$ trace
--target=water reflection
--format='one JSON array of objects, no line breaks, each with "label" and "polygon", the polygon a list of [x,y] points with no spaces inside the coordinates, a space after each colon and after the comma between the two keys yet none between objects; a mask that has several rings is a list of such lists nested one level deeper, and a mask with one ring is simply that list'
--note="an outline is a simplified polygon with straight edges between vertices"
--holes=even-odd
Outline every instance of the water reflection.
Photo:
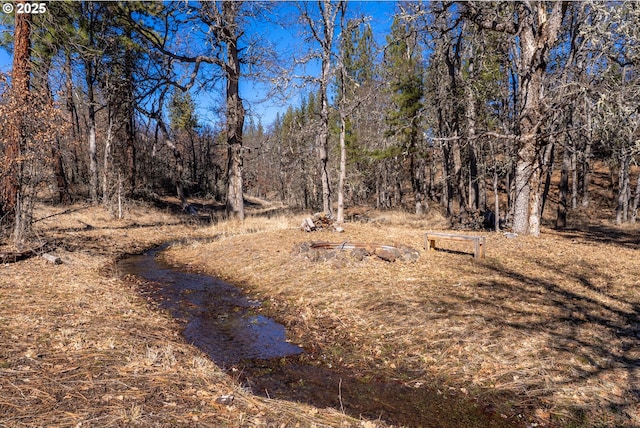
[{"label": "water reflection", "polygon": [[145,291],[164,309],[168,310],[176,318],[185,322],[184,335],[187,340],[207,353],[216,364],[222,367],[230,366],[249,359],[269,359],[298,354],[302,352],[301,348],[286,341],[285,327],[255,311],[261,304],[245,297],[237,287],[209,276],[179,271],[168,266],[157,254],[168,246],[164,245],[140,255],[132,256],[120,261],[118,267],[121,276],[134,275],[149,281]]}]

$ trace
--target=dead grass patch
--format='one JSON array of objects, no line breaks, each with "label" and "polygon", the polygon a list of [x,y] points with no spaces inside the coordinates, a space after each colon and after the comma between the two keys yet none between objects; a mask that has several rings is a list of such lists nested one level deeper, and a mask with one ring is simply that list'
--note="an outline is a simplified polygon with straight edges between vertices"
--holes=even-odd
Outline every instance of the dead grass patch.
[{"label": "dead grass patch", "polygon": [[638,227],[615,228],[605,222],[565,232],[545,230],[541,238],[519,237],[511,240],[500,234],[484,233],[487,240],[487,260],[475,261],[464,244],[446,243],[449,251],[423,252],[416,263],[388,263],[376,260],[354,261],[345,264],[317,263],[291,253],[293,248],[308,240],[363,242],[406,245],[422,249],[424,231],[435,228],[423,219],[385,214],[386,219],[372,224],[347,224],[345,233],[317,232],[310,234],[297,230],[298,221],[256,225],[247,230],[245,225],[220,225],[210,230],[212,234],[227,226],[224,238],[212,243],[198,243],[171,249],[166,256],[175,262],[200,269],[239,285],[268,302],[268,309],[286,325],[292,340],[334,364],[367,372],[376,371],[411,385],[437,381],[486,398],[512,396],[507,406],[514,412],[524,411],[537,418],[538,423],[585,426],[637,426],[640,422],[640,400],[637,384],[640,374],[640,296],[637,292],[640,281]]},{"label": "dead grass patch", "polygon": [[[259,398],[244,390],[235,379],[224,373],[198,350],[184,341],[177,323],[151,305],[139,294],[135,282],[119,280],[113,268],[115,260],[124,254],[135,253],[166,241],[210,236],[209,231],[196,227],[187,219],[140,204],[128,208],[126,220],[116,220],[100,207],[75,206],[69,209],[42,206],[38,208],[36,226],[41,238],[58,242],[56,253],[63,261],[63,265],[52,265],[37,257],[22,262],[0,265],[0,339],[3,345],[0,351],[0,425],[8,427],[44,426],[224,426],[228,427],[305,426],[362,426],[366,424],[331,410],[319,410],[306,405]],[[234,395],[231,405],[219,404],[216,399],[223,395]]]}]

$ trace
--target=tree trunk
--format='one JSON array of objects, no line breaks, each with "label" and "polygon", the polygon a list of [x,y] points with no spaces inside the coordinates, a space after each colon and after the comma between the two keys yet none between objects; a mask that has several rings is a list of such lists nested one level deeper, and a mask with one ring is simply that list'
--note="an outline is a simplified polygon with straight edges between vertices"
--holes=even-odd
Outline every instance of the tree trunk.
[{"label": "tree trunk", "polygon": [[441,204],[446,207],[446,213],[448,217],[453,214],[453,189],[451,183],[452,180],[450,162],[449,162],[451,151],[449,147],[450,142],[442,142],[442,164],[443,168],[442,189],[442,193]]},{"label": "tree trunk", "polygon": [[339,223],[344,223],[344,188],[346,177],[346,119],[344,116],[344,112],[341,112],[340,125],[340,165],[338,189],[338,208],[336,221]]},{"label": "tree trunk", "polygon": [[586,208],[589,204],[589,192],[590,170],[590,166],[592,146],[593,137],[592,120],[592,116],[589,103],[585,96],[585,113],[587,117],[587,130],[586,145],[582,163],[582,206]]},{"label": "tree trunk", "polygon": [[454,186],[459,208],[459,214],[463,217],[467,215],[466,187],[462,172],[462,161],[461,148],[458,139],[454,139],[452,147],[454,169],[453,174]]},{"label": "tree trunk", "polygon": [[635,192],[633,203],[632,212],[631,222],[635,224],[637,220],[638,210],[640,206],[640,173],[637,178],[637,182]]},{"label": "tree trunk", "polygon": [[498,173],[497,169],[494,169],[493,176],[493,182],[494,204],[494,230],[498,233],[500,230],[500,205],[499,201],[498,180]]},{"label": "tree trunk", "polygon": [[94,75],[95,67],[90,59],[85,62],[85,78],[87,86],[88,108],[88,144],[89,166],[89,191],[92,204],[97,204],[98,200],[98,172],[96,134],[96,112],[95,105],[94,82]]},{"label": "tree trunk", "polygon": [[[516,165],[515,175],[514,179],[515,191],[513,207],[513,231],[520,234],[527,234],[533,231],[530,230],[531,222],[530,212],[534,200],[530,200],[531,194],[531,188],[537,188],[537,183],[533,178],[538,175],[534,173],[534,167],[536,158],[535,153],[535,142],[526,141],[522,143],[522,148],[518,153],[518,159]],[[533,219],[537,219],[537,212]]]},{"label": "tree trunk", "polygon": [[571,204],[573,210],[577,209],[578,191],[578,157],[576,148],[574,143],[572,147],[571,165],[572,175],[572,183]]},{"label": "tree trunk", "polygon": [[0,188],[0,220],[13,222],[14,229],[13,238],[15,243],[22,242],[25,234],[30,225],[24,222],[31,221],[24,215],[25,205],[23,198],[24,192],[21,191],[23,170],[23,162],[21,158],[25,149],[26,140],[22,113],[28,111],[31,64],[30,60],[31,50],[31,16],[27,14],[15,14],[14,45],[14,51],[12,68],[12,83],[13,95],[18,108],[12,116],[9,123],[10,137],[5,143],[4,158],[5,164],[1,175]]},{"label": "tree trunk", "polygon": [[412,182],[415,204],[415,214],[420,216],[425,214],[428,209],[428,205],[425,200],[425,183],[426,179],[424,176],[424,169],[423,161],[419,159],[416,161],[414,154],[411,154],[411,160],[410,162],[411,166]]},{"label": "tree trunk", "polygon": [[571,154],[567,143],[565,140],[565,145],[563,151],[563,156],[560,181],[558,186],[559,192],[559,201],[557,211],[557,216],[555,226],[556,228],[561,229],[566,228],[567,224],[567,201],[568,191],[569,173],[571,161]]},{"label": "tree trunk", "polygon": [[469,149],[469,189],[468,204],[471,209],[476,209],[480,208],[479,200],[480,198],[480,191],[478,181],[477,158],[476,124],[476,115],[474,94],[472,89],[468,83],[465,87],[466,110],[467,134],[466,136]]},{"label": "tree trunk", "polygon": [[65,77],[66,107],[69,114],[69,120],[72,125],[72,136],[75,140],[80,134],[80,126],[79,119],[74,99],[73,90],[73,85],[72,64],[71,53],[67,50],[65,53],[65,61],[63,67]]},{"label": "tree trunk", "polygon": [[242,171],[243,165],[243,132],[245,112],[239,93],[239,81],[241,73],[240,66],[238,44],[237,46],[238,37],[236,25],[236,17],[239,3],[229,2],[223,2],[222,7],[223,19],[227,26],[228,37],[225,41],[227,46],[226,70],[227,76],[226,89],[227,127],[226,134],[228,149],[228,172],[226,210],[228,216],[242,220],[244,219],[243,179]]},{"label": "tree trunk", "polygon": [[317,138],[317,144],[319,151],[322,191],[323,211],[327,214],[332,214],[331,197],[331,192],[328,168],[329,136],[329,107],[325,93],[328,85],[329,61],[325,67],[323,59],[323,76],[322,80],[325,81],[325,69],[326,71],[326,83],[321,85],[321,119],[321,128]]},{"label": "tree trunk", "polygon": [[589,193],[590,171],[591,143],[591,140],[592,139],[588,138],[586,144],[585,151],[582,163],[582,207],[588,207],[589,203]]},{"label": "tree trunk", "polygon": [[[136,149],[135,145],[136,139],[135,111],[134,78],[135,58],[132,48],[127,48],[125,52],[125,57],[124,61],[126,81],[125,80],[127,103],[125,107],[125,124],[126,146],[127,180],[129,189],[132,193],[136,187]],[[131,29],[127,27],[126,40],[132,40]]]},{"label": "tree trunk", "polygon": [[321,123],[317,142],[319,150],[322,189],[323,211],[327,214],[332,214],[331,194],[330,181],[328,167],[329,145],[329,117],[328,88],[330,83],[331,73],[331,60],[334,28],[335,8],[343,6],[333,5],[330,0],[322,0],[322,3],[319,2],[323,22],[322,24],[323,36],[322,40],[319,40],[322,46],[321,61],[320,96],[320,115]]},{"label": "tree trunk", "polygon": [[618,203],[616,211],[616,224],[620,225],[624,222],[628,221],[629,195],[630,188],[629,179],[629,173],[631,157],[629,150],[624,146],[620,155],[620,164],[618,186]]},{"label": "tree trunk", "polygon": [[555,143],[548,143],[545,152],[544,162],[545,172],[545,179],[544,186],[542,194],[542,206],[540,212],[541,219],[542,218],[544,211],[550,188],[552,175],[553,174],[555,158]]},{"label": "tree trunk", "polygon": [[519,12],[522,18],[519,39],[520,52],[519,71],[520,99],[523,103],[518,117],[519,131],[519,147],[515,180],[516,188],[514,208],[514,232],[539,236],[540,232],[540,220],[541,198],[539,151],[541,142],[538,135],[541,118],[541,102],[543,95],[543,78],[546,71],[546,55],[558,36],[566,5],[562,3],[553,3],[551,14],[547,13],[548,6],[546,2],[539,1],[531,4],[536,10],[521,4]]},{"label": "tree trunk", "polygon": [[[58,203],[68,205],[71,201],[62,155],[62,146],[60,136],[56,135],[55,140],[51,145],[51,159],[56,186],[58,193]],[[40,83],[40,90],[45,92],[47,105],[53,112],[55,109],[53,99],[54,99],[48,79],[51,67],[51,61],[42,62],[39,79],[43,80]]]},{"label": "tree trunk", "polygon": [[105,143],[103,163],[103,169],[102,173],[103,177],[102,190],[102,201],[104,206],[108,208],[109,202],[109,176],[108,178],[111,159],[111,148],[113,136],[112,133],[113,123],[113,119],[110,111],[108,114],[108,124],[107,135]]}]

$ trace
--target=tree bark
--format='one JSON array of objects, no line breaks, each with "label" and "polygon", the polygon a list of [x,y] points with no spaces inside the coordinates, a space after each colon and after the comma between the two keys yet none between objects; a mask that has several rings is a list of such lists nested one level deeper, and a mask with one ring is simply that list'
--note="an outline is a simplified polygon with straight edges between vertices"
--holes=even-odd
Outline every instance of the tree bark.
[{"label": "tree bark", "polygon": [[338,208],[336,221],[340,224],[344,222],[344,189],[346,178],[346,119],[344,116],[344,112],[341,112],[340,125],[340,165],[338,189]]},{"label": "tree bark", "polygon": [[[472,87],[468,84],[464,86],[466,104],[466,111],[465,113],[467,125],[466,130],[466,136],[469,148],[469,189],[468,204],[471,209],[477,209],[481,207],[480,202],[480,187],[478,181],[477,154],[476,127],[476,118],[475,99]],[[470,70],[473,70],[470,65]]]},{"label": "tree bark", "polygon": [[228,216],[242,220],[244,216],[243,181],[242,169],[243,165],[243,132],[245,116],[245,112],[239,92],[239,81],[241,73],[240,67],[236,18],[240,2],[223,2],[222,7],[223,20],[226,24],[226,37],[225,41],[227,49],[226,69],[227,79],[226,85],[227,121],[226,135],[228,148],[228,175],[226,209]]},{"label": "tree bark", "polygon": [[571,205],[573,210],[577,209],[578,189],[579,188],[578,183],[578,157],[576,148],[574,143],[573,147],[571,159],[572,182]]},{"label": "tree bark", "polygon": [[97,204],[98,200],[98,168],[96,134],[96,110],[95,106],[94,75],[95,68],[91,59],[85,61],[85,78],[87,86],[88,110],[88,145],[89,167],[89,193],[92,204]]},{"label": "tree bark", "polygon": [[493,182],[494,204],[494,230],[498,233],[500,230],[500,210],[499,195],[498,184],[499,180],[498,179],[498,172],[496,168],[493,173]]},{"label": "tree bark", "polygon": [[[19,207],[19,193],[22,164],[20,160],[24,145],[23,126],[22,116],[19,111],[11,118],[10,126],[10,137],[5,143],[5,169],[0,176],[0,218],[11,221],[19,221],[20,215],[16,211]],[[12,72],[12,85],[13,93],[19,108],[24,109],[28,101],[30,82],[30,75],[31,65],[30,61],[31,51],[31,14],[15,14],[14,45]]]},{"label": "tree bark", "polygon": [[[137,168],[136,161],[136,136],[135,113],[134,76],[135,58],[132,48],[126,48],[124,62],[126,81],[125,79],[127,103],[124,109],[124,113],[126,141],[127,180],[130,191],[133,192],[136,187],[136,172]],[[131,41],[132,37],[131,29],[127,27],[126,39]]]},{"label": "tree bark", "polygon": [[632,212],[631,222],[636,224],[638,214],[638,210],[640,206],[640,173],[637,178],[637,181],[633,203]]},{"label": "tree bark", "polygon": [[112,130],[113,128],[113,119],[110,111],[108,114],[108,122],[107,135],[104,148],[103,167],[102,176],[103,174],[102,191],[102,202],[105,207],[108,207],[110,201],[109,194],[109,169],[111,161],[111,148],[113,136]]},{"label": "tree bark", "polygon": [[619,176],[618,183],[618,203],[616,211],[616,224],[620,225],[624,222],[628,221],[629,195],[630,194],[629,173],[631,158],[631,156],[628,149],[623,146],[620,156]]},{"label": "tree bark", "polygon": [[463,170],[461,149],[460,144],[458,139],[454,139],[452,146],[453,162],[454,166],[453,177],[455,185],[455,192],[457,197],[459,209],[459,213],[461,217],[466,217],[467,213],[466,187],[462,172]]},{"label": "tree bark", "polygon": [[[327,94],[331,76],[331,58],[336,14],[339,7],[343,7],[342,2],[338,5],[334,5],[330,0],[323,0],[318,3],[322,17],[322,37],[318,33],[316,37],[322,48],[321,57],[320,100],[320,129],[317,139],[317,143],[319,154],[322,190],[323,211],[327,214],[332,214],[331,193],[330,181],[328,167],[329,145],[329,111],[328,94]],[[316,32],[316,29],[311,30]]]},{"label": "tree bark", "polygon": [[564,146],[560,181],[558,186],[559,192],[559,201],[557,211],[557,216],[555,226],[556,228],[561,229],[566,228],[567,224],[567,202],[569,178],[569,173],[571,161],[571,152],[566,141]]},{"label": "tree bark", "polygon": [[542,204],[540,212],[541,218],[543,215],[550,188],[552,175],[555,165],[555,144],[552,142],[546,145],[545,154],[543,165],[545,170],[544,173],[545,178],[541,202]]},{"label": "tree bark", "polygon": [[588,138],[586,144],[584,156],[582,162],[582,207],[589,207],[589,194],[590,172],[590,167],[591,147],[592,147],[590,138]]},{"label": "tree bark", "polygon": [[328,166],[329,140],[329,108],[326,93],[329,81],[330,63],[327,54],[327,60],[323,59],[321,87],[321,109],[320,113],[321,119],[321,127],[317,139],[317,144],[319,151],[319,155],[321,175],[323,211],[327,214],[332,214],[330,179],[329,177]]},{"label": "tree bark", "polygon": [[518,121],[519,127],[519,148],[517,161],[515,182],[516,186],[513,227],[516,233],[540,236],[541,194],[542,189],[539,152],[542,148],[539,136],[539,128],[542,117],[543,79],[546,72],[546,56],[557,38],[565,11],[566,5],[560,2],[554,3],[549,15],[547,2],[537,1],[530,4],[531,8],[521,4],[519,10],[522,20],[519,39],[520,53],[519,69],[520,99],[523,104],[521,108]]},{"label": "tree bark", "polygon": [[5,143],[4,155],[5,159],[4,171],[0,175],[0,219],[6,221],[13,222],[13,239],[15,243],[21,243],[27,230],[30,226],[30,220],[24,211],[28,208],[28,201],[22,200],[25,196],[21,188],[23,184],[23,162],[21,158],[25,149],[26,141],[23,116],[28,109],[30,84],[31,57],[31,16],[27,14],[15,14],[14,49],[12,76],[12,85],[14,100],[17,107],[9,122],[9,138]]}]

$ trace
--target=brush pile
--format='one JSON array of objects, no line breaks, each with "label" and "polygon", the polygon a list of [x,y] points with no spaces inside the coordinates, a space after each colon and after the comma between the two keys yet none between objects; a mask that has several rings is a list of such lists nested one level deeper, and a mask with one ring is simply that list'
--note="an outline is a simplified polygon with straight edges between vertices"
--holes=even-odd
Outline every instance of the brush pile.
[{"label": "brush pile", "polygon": [[338,232],[342,232],[343,230],[340,225],[336,223],[332,215],[320,212],[315,214],[311,217],[306,217],[302,222],[300,229],[307,232],[317,231],[324,230],[328,230],[332,229]]}]

